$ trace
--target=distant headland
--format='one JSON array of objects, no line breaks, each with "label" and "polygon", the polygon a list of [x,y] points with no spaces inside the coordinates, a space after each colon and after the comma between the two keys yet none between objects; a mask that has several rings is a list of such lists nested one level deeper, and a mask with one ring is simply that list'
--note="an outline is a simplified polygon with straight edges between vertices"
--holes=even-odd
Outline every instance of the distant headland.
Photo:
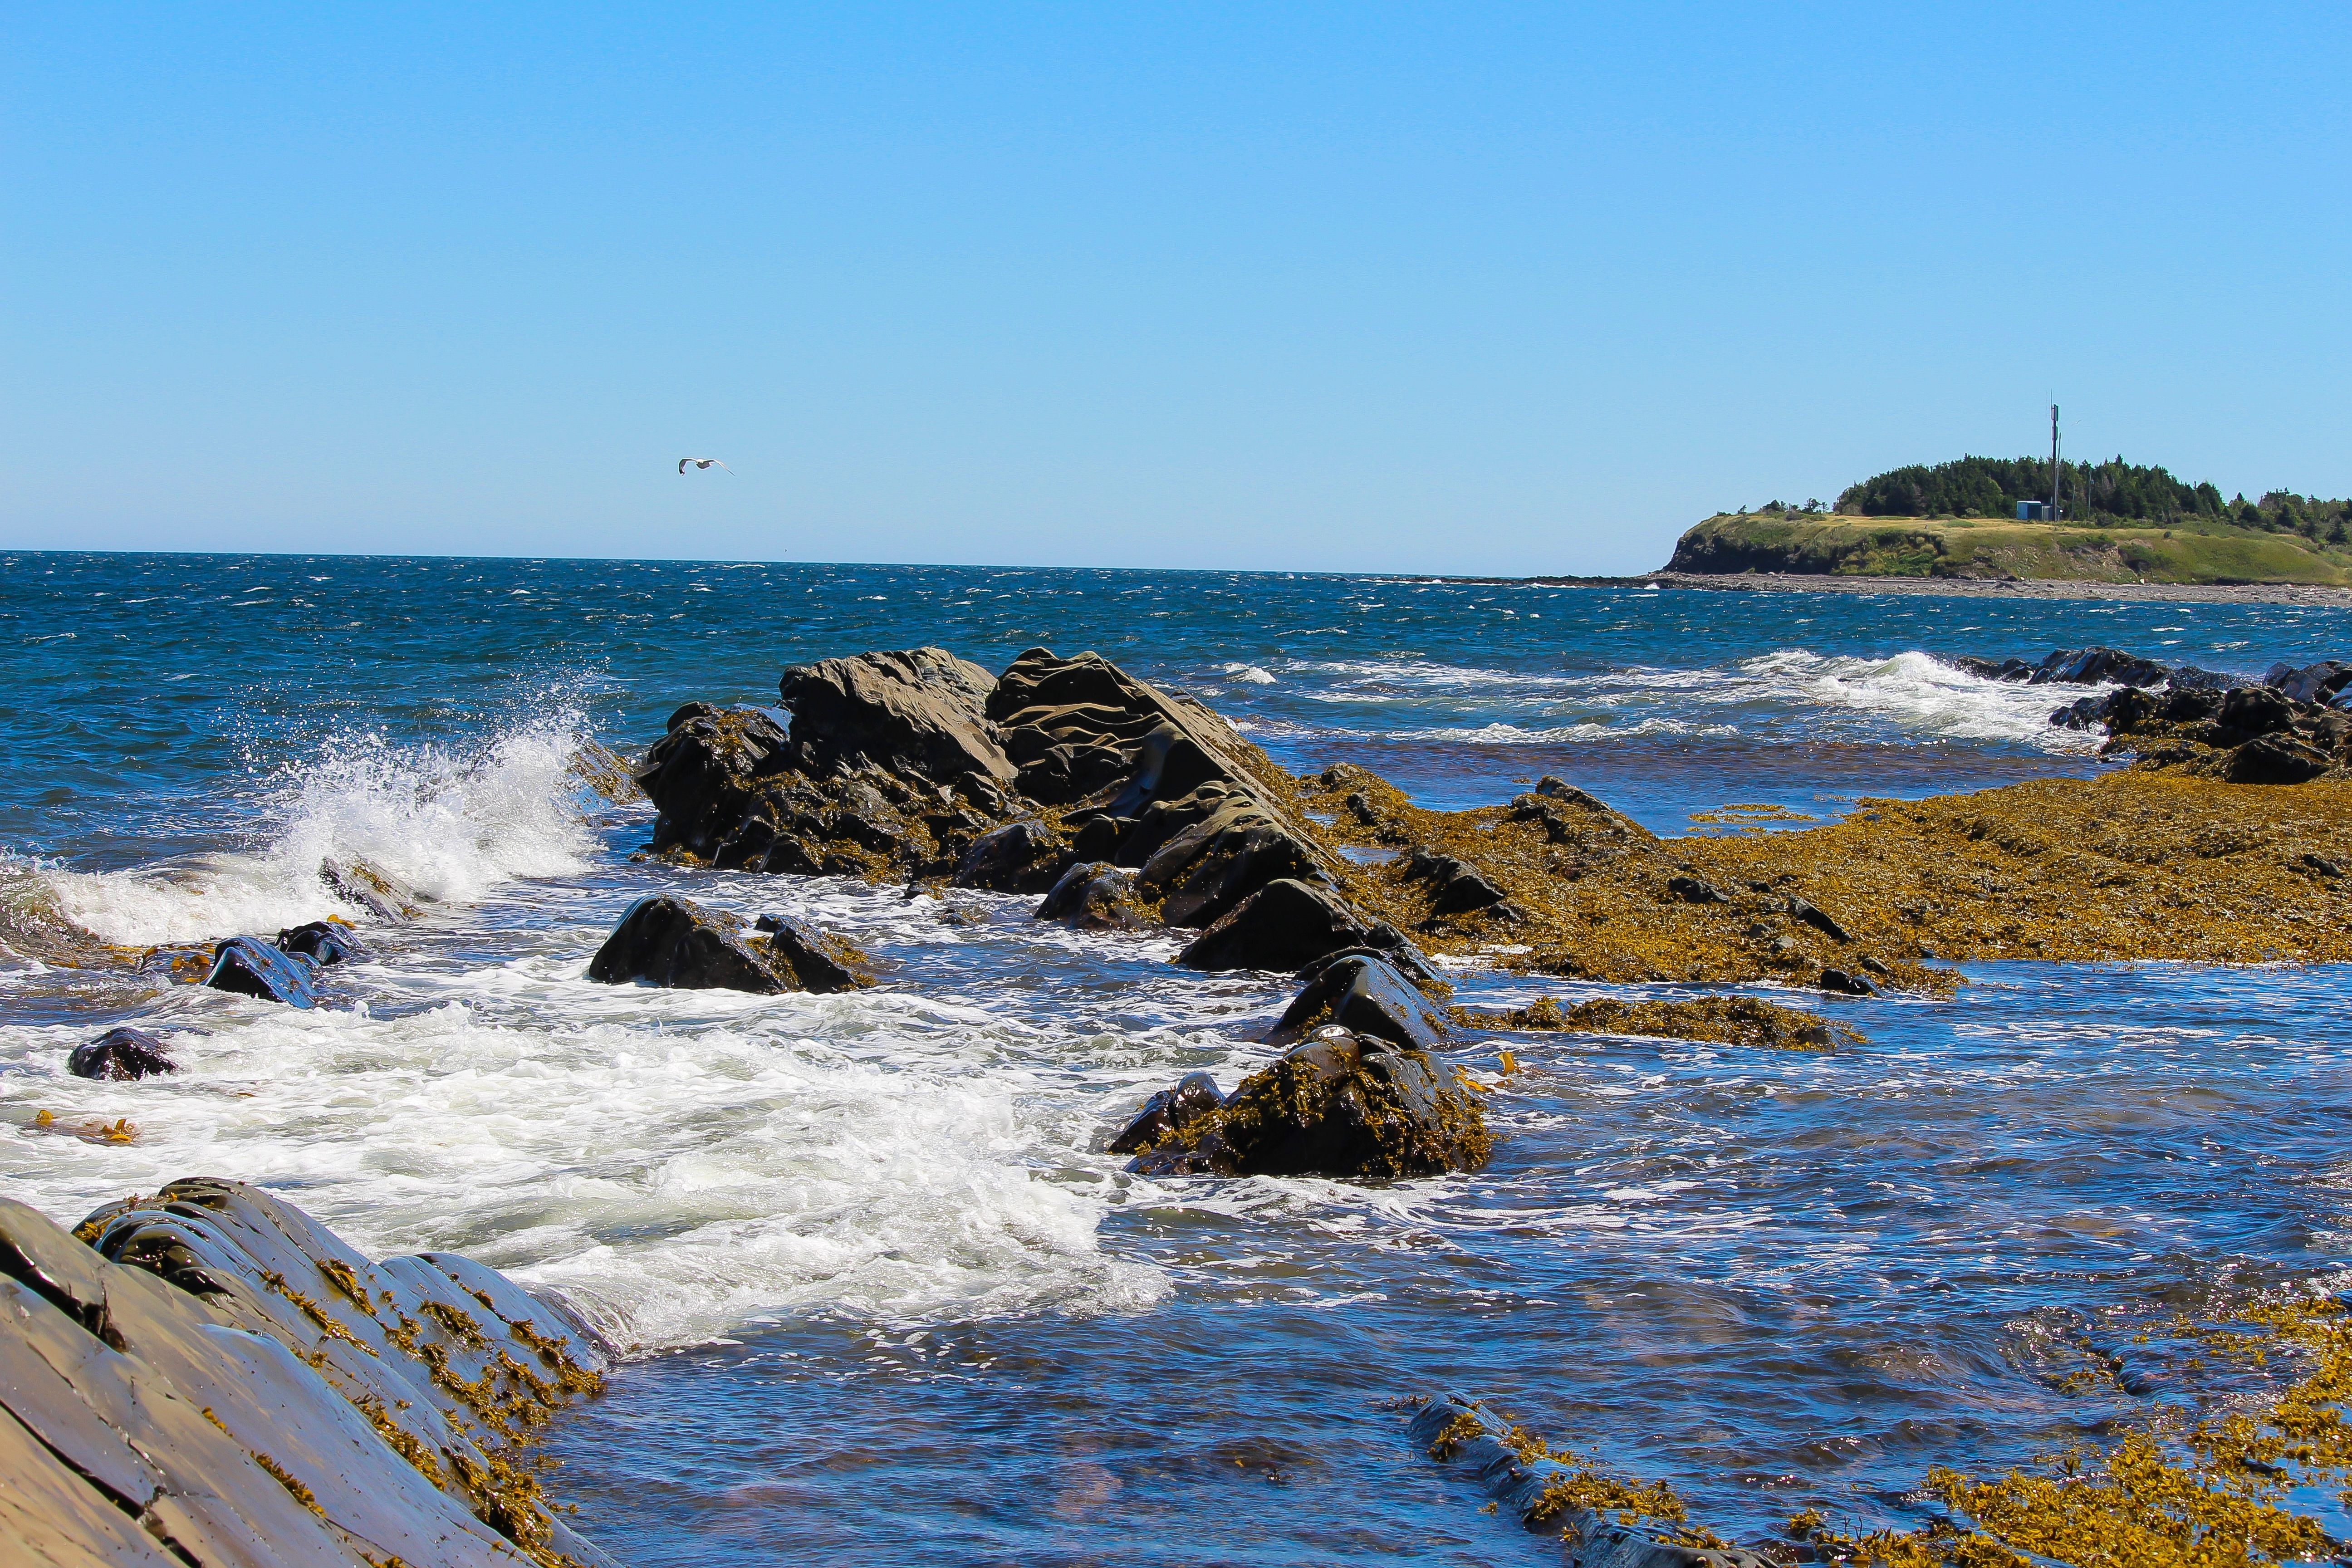
[{"label": "distant headland", "polygon": [[2113,461],[2058,464],[2056,518],[2050,521],[2053,465],[2044,459],[1965,458],[1954,462],[1898,468],[1848,487],[1830,508],[1817,500],[1717,513],[1683,534],[1664,572],[1700,577],[1746,574],[2000,582],[2042,581],[2115,584],[2352,586],[2352,502],[2277,491],[2225,499],[2211,483],[2187,484],[2162,468]]}]

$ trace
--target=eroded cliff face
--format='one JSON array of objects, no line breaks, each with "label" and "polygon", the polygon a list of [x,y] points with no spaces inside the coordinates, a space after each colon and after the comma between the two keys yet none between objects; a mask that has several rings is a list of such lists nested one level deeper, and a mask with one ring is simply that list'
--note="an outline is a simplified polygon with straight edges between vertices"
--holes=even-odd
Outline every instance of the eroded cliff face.
[{"label": "eroded cliff face", "polygon": [[236,1182],[194,1178],[100,1209],[69,1234],[25,1205],[0,1198],[0,1558],[21,1563],[235,1565],[605,1564],[614,1561],[563,1525],[542,1498],[530,1452],[537,1429],[569,1401],[598,1392],[606,1362],[583,1325],[488,1268],[451,1253],[370,1260],[283,1200]]}]

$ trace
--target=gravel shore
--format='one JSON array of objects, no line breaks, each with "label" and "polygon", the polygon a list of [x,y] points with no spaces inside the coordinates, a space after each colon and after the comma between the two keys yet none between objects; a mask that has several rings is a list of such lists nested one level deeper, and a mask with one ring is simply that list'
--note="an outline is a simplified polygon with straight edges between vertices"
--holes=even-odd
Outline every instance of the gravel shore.
[{"label": "gravel shore", "polygon": [[2187,584],[2041,579],[2017,580],[1826,575],[1749,573],[1719,575],[1662,572],[1622,577],[1544,576],[1523,580],[1537,584],[1675,589],[1744,592],[1803,592],[1955,595],[2021,599],[2097,599],[2275,604],[2352,606],[2352,588],[2302,584]]}]

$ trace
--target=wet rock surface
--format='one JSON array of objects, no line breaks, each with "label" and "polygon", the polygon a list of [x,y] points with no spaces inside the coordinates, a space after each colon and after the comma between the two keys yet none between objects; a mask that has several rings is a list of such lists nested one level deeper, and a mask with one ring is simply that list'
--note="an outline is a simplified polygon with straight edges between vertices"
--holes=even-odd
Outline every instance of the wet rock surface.
[{"label": "wet rock surface", "polygon": [[68,1071],[73,1076],[88,1079],[131,1080],[178,1071],[177,1064],[163,1043],[152,1034],[131,1026],[111,1029],[98,1039],[75,1047],[68,1059]]},{"label": "wet rock surface", "polygon": [[1442,1047],[1449,1032],[1447,1019],[1411,980],[1383,955],[1355,950],[1323,960],[1309,968],[1305,985],[1265,1038],[1268,1045],[1289,1045],[1332,1023],[1354,1033],[1381,1038],[1402,1047],[1427,1051]]},{"label": "wet rock surface", "polygon": [[587,967],[590,980],[616,984],[643,981],[663,988],[730,989],[764,994],[793,991],[841,992],[873,984],[864,955],[845,939],[824,934],[797,921],[769,915],[749,929],[739,915],[709,909],[676,895],[653,895],[634,903]]},{"label": "wet rock surface", "polygon": [[605,1358],[578,1321],[471,1260],[444,1253],[373,1262],[273,1195],[235,1183],[197,1178],[100,1209],[70,1234],[24,1205],[0,1198],[0,1556],[11,1562],[238,1565],[544,1564],[613,1563],[548,1509],[527,1455],[535,1429],[565,1404],[599,1389]]},{"label": "wet rock surface", "polygon": [[286,951],[257,938],[239,936],[217,943],[204,984],[213,989],[280,1003],[301,1009],[314,1008],[320,1002],[320,963],[305,952]]},{"label": "wet rock surface", "polygon": [[1179,964],[1205,970],[1254,969],[1295,971],[1330,953],[1366,943],[1372,927],[1337,893],[1323,886],[1287,879],[1270,883],[1250,895],[1208,928],[1178,955]]},{"label": "wet rock surface", "polygon": [[1088,930],[1138,930],[1156,924],[1152,910],[1139,899],[1136,876],[1102,860],[1073,864],[1049,890],[1035,912],[1038,919],[1059,921]]},{"label": "wet rock surface", "polygon": [[366,949],[355,931],[346,925],[332,921],[318,921],[278,931],[275,943],[282,952],[303,954],[323,966],[362,960],[366,956]]},{"label": "wet rock surface", "polygon": [[1438,1063],[1424,1051],[1401,1048],[1387,1039],[1329,1026],[1244,1082],[1213,1110],[1181,1121],[1129,1166],[1144,1174],[1302,1175],[1350,1178],[1400,1178],[1483,1165],[1492,1147],[1476,1096],[1454,1068]]}]

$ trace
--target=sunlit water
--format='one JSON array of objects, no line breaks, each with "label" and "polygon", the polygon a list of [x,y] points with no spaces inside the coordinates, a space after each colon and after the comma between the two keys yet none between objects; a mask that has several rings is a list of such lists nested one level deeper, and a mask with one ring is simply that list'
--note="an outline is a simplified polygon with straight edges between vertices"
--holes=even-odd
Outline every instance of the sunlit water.
[{"label": "sunlit water", "polygon": [[[1483,804],[1556,772],[1670,833],[1732,800],[1830,816],[1862,793],[1927,794],[2096,767],[2090,738],[2047,726],[2053,696],[1964,678],[1937,658],[2101,642],[2230,670],[2343,651],[2345,616],[2319,609],[1544,588],[1373,579],[936,569],[19,555],[0,560],[0,933],[61,919],[132,944],[264,931],[341,910],[310,874],[323,854],[367,856],[438,900],[415,926],[370,929],[375,959],[333,974],[334,1005],[314,1014],[0,958],[0,1163],[10,1190],[68,1221],[106,1198],[197,1172],[268,1183],[372,1250],[456,1247],[563,1294],[635,1358],[556,1437],[583,1529],[637,1563],[1556,1561],[1404,1441],[1399,1401],[1456,1388],[1683,1491],[1719,1531],[1755,1535],[1809,1505],[1874,1523],[1921,1518],[1906,1494],[1929,1463],[2018,1464],[2179,1389],[2069,1396],[2056,1384],[2147,1311],[2211,1291],[2329,1276],[2343,1263],[2351,1033],[2336,970],[1985,966],[1956,1002],[1822,1002],[1872,1041],[1827,1057],[1576,1036],[1510,1041],[1522,1070],[1499,1079],[1498,1041],[1465,1044],[1502,1137],[1487,1171],[1399,1185],[1131,1178],[1094,1147],[1143,1094],[1197,1067],[1228,1086],[1271,1053],[1252,1042],[1288,997],[1285,979],[1176,971],[1171,941],[1081,936],[1028,919],[1029,900],[896,890],[631,865],[648,816],[580,795],[564,765],[581,738],[636,750],[684,699],[770,700],[786,662],[933,641],[995,667],[1027,647],[1090,647],[1213,703],[1290,766],[1364,761],[1437,805]],[[888,985],[854,997],[759,997],[592,985],[584,963],[629,900],[661,886],[739,910],[787,910],[855,936],[884,961]],[[63,1074],[69,1047],[123,1020],[157,1030],[187,1068],[172,1079],[92,1085]],[[37,1112],[137,1122],[135,1144],[94,1143],[32,1125]],[[1464,971],[1463,1001],[1503,1005],[1540,988]]]}]

